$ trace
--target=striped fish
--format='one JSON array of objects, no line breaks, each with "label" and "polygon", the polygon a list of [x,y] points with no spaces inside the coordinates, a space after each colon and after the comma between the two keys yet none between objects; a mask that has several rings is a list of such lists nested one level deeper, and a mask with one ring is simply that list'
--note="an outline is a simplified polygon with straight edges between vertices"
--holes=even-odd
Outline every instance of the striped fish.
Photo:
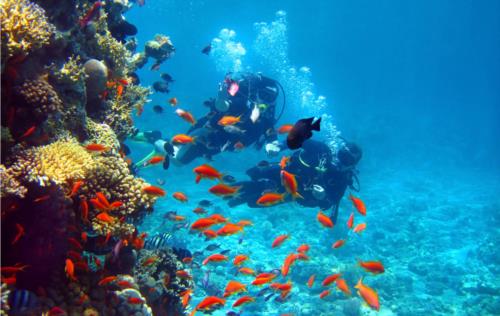
[{"label": "striped fish", "polygon": [[27,290],[15,290],[10,293],[8,300],[11,312],[31,312],[39,306],[37,295]]},{"label": "striped fish", "polygon": [[172,234],[166,232],[164,233],[156,234],[151,237],[146,239],[144,246],[145,249],[152,250],[164,248],[172,245],[170,243],[172,239]]}]

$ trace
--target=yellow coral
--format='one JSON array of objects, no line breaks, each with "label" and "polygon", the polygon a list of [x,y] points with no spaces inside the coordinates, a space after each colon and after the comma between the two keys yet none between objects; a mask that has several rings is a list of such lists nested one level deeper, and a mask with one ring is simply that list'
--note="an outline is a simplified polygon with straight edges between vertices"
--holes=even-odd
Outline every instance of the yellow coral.
[{"label": "yellow coral", "polygon": [[60,140],[45,146],[28,149],[19,153],[17,157],[17,160],[11,168],[29,181],[37,182],[42,186],[48,185],[52,182],[58,184],[67,184],[67,182],[86,178],[87,173],[94,168],[95,164],[92,155],[87,152],[80,144],[73,139],[67,140]]},{"label": "yellow coral", "polygon": [[118,77],[124,77],[128,72],[128,61],[127,63],[128,58],[131,58],[131,53],[126,49],[124,45],[113,37],[109,31],[106,31],[104,35],[96,34],[97,44],[102,53],[106,58],[110,60],[113,69],[113,73]]},{"label": "yellow coral", "polygon": [[74,84],[79,83],[84,83],[86,76],[84,69],[82,65],[80,56],[71,56],[65,64],[59,69],[53,71],[55,76],[58,81],[65,82],[69,82]]},{"label": "yellow coral", "polygon": [[89,142],[94,143],[102,144],[109,148],[115,149],[116,151],[120,148],[120,144],[117,139],[115,132],[111,128],[111,127],[106,124],[100,124],[95,122],[89,118],[87,118],[86,123],[86,127],[89,137]]},{"label": "yellow coral", "polygon": [[19,54],[27,54],[33,50],[41,47],[49,42],[50,38],[55,31],[55,27],[49,23],[45,15],[45,11],[39,6],[26,0],[2,0],[0,3],[0,15],[2,34],[2,43],[7,45],[7,58]]},{"label": "yellow coral", "polygon": [[4,165],[0,164],[0,184],[1,188],[0,193],[0,197],[4,197],[10,195],[15,195],[19,197],[24,197],[27,192],[26,187],[22,186],[16,178],[16,175],[13,170],[7,169]]}]

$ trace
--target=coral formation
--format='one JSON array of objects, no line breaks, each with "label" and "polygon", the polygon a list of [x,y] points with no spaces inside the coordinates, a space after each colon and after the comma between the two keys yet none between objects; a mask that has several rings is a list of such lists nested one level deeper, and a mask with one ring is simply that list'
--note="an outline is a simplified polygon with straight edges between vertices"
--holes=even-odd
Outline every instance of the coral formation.
[{"label": "coral formation", "polygon": [[171,55],[176,51],[169,37],[161,34],[157,34],[154,39],[147,42],[145,46],[145,53],[147,57],[151,57],[157,60],[158,63],[160,63],[167,59],[171,57]]},{"label": "coral formation", "polygon": [[105,124],[95,123],[92,119],[88,118],[86,121],[86,129],[88,133],[88,141],[91,143],[95,143],[103,145],[113,150],[118,151],[120,144],[114,132],[109,125]]},{"label": "coral formation", "polygon": [[62,109],[62,102],[57,93],[47,81],[48,80],[38,79],[36,80],[28,80],[24,82],[19,86],[15,88],[15,90],[21,104],[29,108],[29,112],[41,119],[45,119],[49,114]]},{"label": "coral formation", "polygon": [[2,56],[11,57],[17,55],[24,55],[49,43],[51,37],[55,31],[55,27],[49,23],[45,15],[45,11],[39,6],[26,0],[4,0],[0,2],[0,15],[2,34]]},{"label": "coral formation", "polygon": [[18,197],[23,198],[27,192],[27,188],[21,185],[14,175],[12,174],[12,170],[7,169],[5,166],[0,164],[0,183],[1,187],[0,194],[1,197],[5,197],[9,195],[13,195]]}]

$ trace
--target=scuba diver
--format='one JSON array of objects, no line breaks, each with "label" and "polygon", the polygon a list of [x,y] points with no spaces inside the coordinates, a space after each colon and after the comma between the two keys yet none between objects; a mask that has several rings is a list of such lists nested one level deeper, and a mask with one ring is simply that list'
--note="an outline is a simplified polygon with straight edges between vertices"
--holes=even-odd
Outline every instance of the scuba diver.
[{"label": "scuba diver", "polygon": [[[213,156],[225,151],[236,151],[253,144],[258,150],[265,146],[265,150],[269,156],[277,155],[281,149],[278,143],[274,126],[284,111],[285,99],[282,86],[278,82],[259,73],[229,73],[219,85],[217,98],[203,102],[209,109],[209,113],[197,121],[186,133],[195,139],[194,143],[179,145],[170,143],[170,140],[163,140],[159,131],[153,131],[143,132],[137,131],[129,138],[134,141],[148,142],[154,145],[155,149],[152,153],[137,163],[137,167],[147,166],[148,159],[156,155],[161,155],[165,156],[163,168],[168,169],[170,162],[180,165],[187,164],[199,157],[204,157],[211,160]],[[240,117],[237,124],[223,126],[219,124],[219,120],[226,116]],[[280,88],[283,94],[283,106],[277,118],[276,116],[276,105]]]},{"label": "scuba diver", "polygon": [[[351,142],[345,142],[334,154],[328,145],[323,142],[310,139],[303,144],[301,149],[294,152],[290,158],[285,170],[295,175],[298,183],[298,191],[302,197],[294,200],[304,207],[318,207],[325,210],[331,208],[330,217],[335,224],[337,218],[340,201],[348,187],[356,191],[360,190],[356,167],[362,156],[362,152],[359,146]],[[239,195],[228,201],[229,206],[235,206],[245,203],[250,207],[262,207],[255,203],[264,192],[277,192],[284,191],[280,176],[281,166],[263,161],[246,172],[252,180],[231,184],[235,186],[240,186]]]}]

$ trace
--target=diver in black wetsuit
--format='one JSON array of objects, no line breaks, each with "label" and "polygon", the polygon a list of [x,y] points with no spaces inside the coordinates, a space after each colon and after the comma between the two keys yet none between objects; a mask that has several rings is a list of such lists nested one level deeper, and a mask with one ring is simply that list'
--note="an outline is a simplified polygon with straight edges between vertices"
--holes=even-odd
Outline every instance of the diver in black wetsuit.
[{"label": "diver in black wetsuit", "polygon": [[[298,198],[294,200],[301,205],[308,207],[318,207],[325,210],[331,208],[330,218],[336,223],[340,201],[348,187],[357,191],[358,182],[356,166],[362,156],[362,151],[356,144],[347,142],[333,154],[329,146],[324,143],[310,139],[305,142],[300,150],[294,152],[285,170],[295,175],[298,183],[298,191],[303,198]],[[257,166],[246,171],[251,180],[232,184],[236,186],[241,186],[238,196],[228,201],[230,207],[245,203],[252,207],[260,207],[255,203],[264,191],[283,192],[280,175],[280,165],[262,162]]]}]

